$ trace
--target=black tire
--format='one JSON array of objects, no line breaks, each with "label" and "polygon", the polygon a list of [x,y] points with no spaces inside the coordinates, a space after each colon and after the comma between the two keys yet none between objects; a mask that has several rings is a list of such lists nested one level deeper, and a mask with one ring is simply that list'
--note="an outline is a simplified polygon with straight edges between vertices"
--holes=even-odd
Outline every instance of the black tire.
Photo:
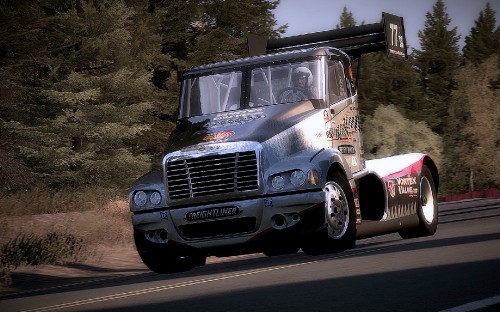
[{"label": "black tire", "polygon": [[347,179],[343,174],[336,172],[326,184],[324,188],[325,198],[325,226],[321,231],[314,233],[305,239],[302,245],[302,250],[311,255],[317,255],[335,252],[340,252],[355,247],[356,233],[356,214],[353,194]]},{"label": "black tire", "polygon": [[438,219],[438,208],[437,193],[434,181],[431,172],[424,164],[419,181],[418,203],[417,212],[419,223],[417,227],[401,231],[399,233],[402,238],[407,239],[434,235],[437,229]]},{"label": "black tire", "polygon": [[206,256],[198,255],[181,256],[172,250],[170,247],[152,243],[141,237],[140,233],[134,234],[136,248],[141,259],[148,268],[153,271],[160,274],[167,274],[187,271],[197,266],[205,265]]}]

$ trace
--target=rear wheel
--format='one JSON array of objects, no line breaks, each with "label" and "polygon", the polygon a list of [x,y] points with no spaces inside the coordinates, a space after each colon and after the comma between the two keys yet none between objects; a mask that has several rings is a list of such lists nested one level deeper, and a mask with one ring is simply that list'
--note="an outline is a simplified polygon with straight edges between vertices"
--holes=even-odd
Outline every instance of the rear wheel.
[{"label": "rear wheel", "polygon": [[349,248],[354,248],[355,244],[356,226],[356,218],[353,194],[346,177],[340,173],[336,173],[329,182],[327,182],[323,190],[325,195],[325,227],[320,231],[313,234],[305,240],[301,250],[312,255],[343,251]]},{"label": "rear wheel", "polygon": [[417,213],[419,220],[419,225],[415,228],[404,230],[399,232],[400,236],[405,239],[433,235],[437,231],[438,216],[437,194],[434,181],[430,170],[425,166],[423,166],[419,184],[419,195]]}]

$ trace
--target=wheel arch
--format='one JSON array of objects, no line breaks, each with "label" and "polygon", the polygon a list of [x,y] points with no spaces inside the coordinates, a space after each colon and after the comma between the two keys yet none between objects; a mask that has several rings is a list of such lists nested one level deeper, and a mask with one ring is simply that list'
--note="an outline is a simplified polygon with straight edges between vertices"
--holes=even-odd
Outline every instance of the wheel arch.
[{"label": "wheel arch", "polygon": [[439,187],[439,172],[437,166],[433,160],[428,156],[425,156],[423,160],[423,165],[427,166],[427,167],[431,173],[435,186],[436,192],[438,191]]},{"label": "wheel arch", "polygon": [[344,176],[348,181],[350,180],[343,166],[338,162],[333,162],[330,166],[327,173],[327,181],[330,181],[336,174],[340,174]]},{"label": "wheel arch", "polygon": [[372,220],[379,221],[383,219],[383,218],[387,203],[386,194],[386,188],[383,181],[375,173],[371,173],[364,176],[357,180],[359,200],[362,220]]}]

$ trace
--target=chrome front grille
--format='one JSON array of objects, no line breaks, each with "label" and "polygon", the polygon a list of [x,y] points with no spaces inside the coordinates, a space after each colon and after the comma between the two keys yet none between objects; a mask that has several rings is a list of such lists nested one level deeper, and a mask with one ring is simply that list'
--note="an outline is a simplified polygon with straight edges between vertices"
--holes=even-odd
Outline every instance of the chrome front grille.
[{"label": "chrome front grille", "polygon": [[257,159],[255,151],[233,153],[202,156],[202,157],[178,159],[168,161],[166,165],[166,171],[168,195],[170,200],[177,200],[229,193],[258,190],[258,178]]}]

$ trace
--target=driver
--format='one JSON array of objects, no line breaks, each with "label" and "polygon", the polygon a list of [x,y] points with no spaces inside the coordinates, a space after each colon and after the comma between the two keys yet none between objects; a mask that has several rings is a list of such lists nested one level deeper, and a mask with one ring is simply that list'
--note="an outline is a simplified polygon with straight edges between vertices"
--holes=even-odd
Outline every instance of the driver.
[{"label": "driver", "polygon": [[309,97],[313,98],[317,97],[317,90],[315,86],[313,84],[313,76],[310,70],[306,67],[301,66],[293,70],[292,75],[292,81],[294,85],[294,87],[298,88],[303,89],[307,92],[305,92]]}]

